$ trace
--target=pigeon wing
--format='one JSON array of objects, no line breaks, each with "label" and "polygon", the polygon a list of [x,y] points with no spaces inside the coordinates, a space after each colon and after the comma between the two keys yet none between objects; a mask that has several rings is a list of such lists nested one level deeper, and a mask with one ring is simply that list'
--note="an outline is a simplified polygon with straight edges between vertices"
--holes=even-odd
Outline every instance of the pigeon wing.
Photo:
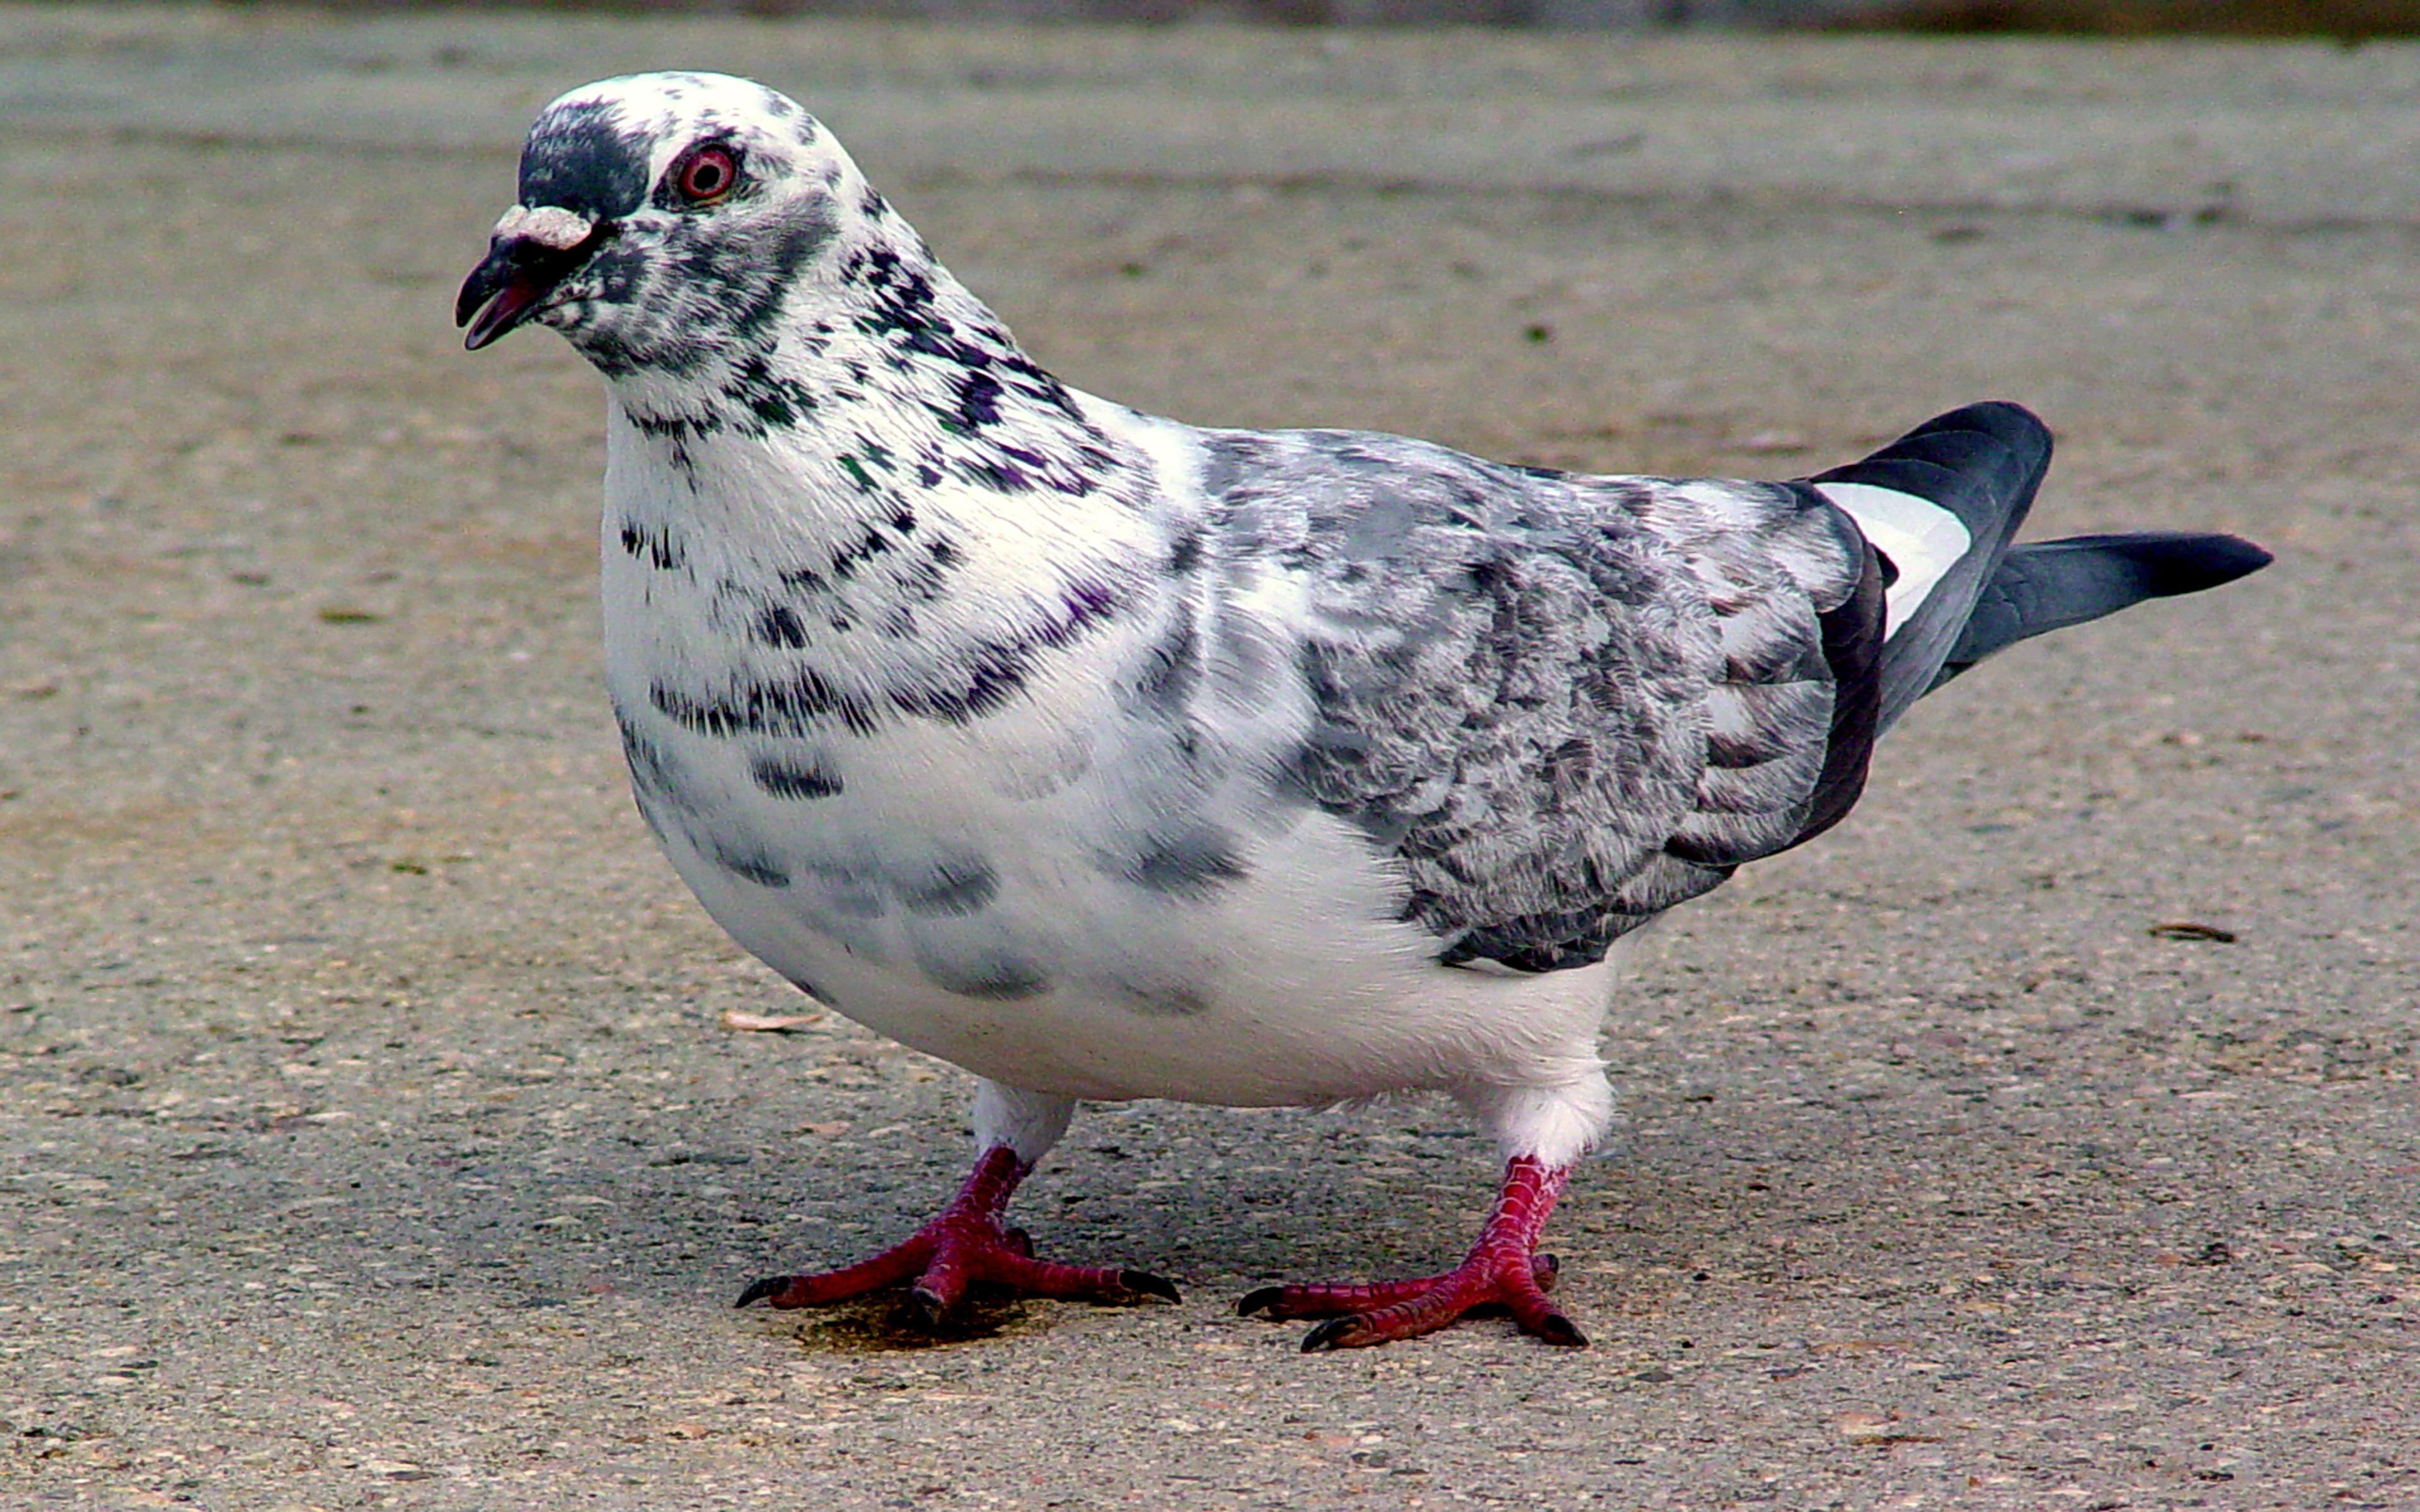
[{"label": "pigeon wing", "polygon": [[1440,937],[1439,959],[1541,970],[1595,962],[1621,933],[1719,884],[1741,863],[1788,847],[1853,802],[1872,736],[1869,696],[1881,618],[1880,577],[1854,530],[1813,490],[1788,486],[1586,477],[1504,467],[1403,438],[1312,431],[1210,434],[1209,490],[1223,554],[1280,568],[1303,586],[1306,627],[1300,659],[1316,714],[1289,770],[1312,803],[1352,821],[1393,855],[1407,883],[1405,915]]}]

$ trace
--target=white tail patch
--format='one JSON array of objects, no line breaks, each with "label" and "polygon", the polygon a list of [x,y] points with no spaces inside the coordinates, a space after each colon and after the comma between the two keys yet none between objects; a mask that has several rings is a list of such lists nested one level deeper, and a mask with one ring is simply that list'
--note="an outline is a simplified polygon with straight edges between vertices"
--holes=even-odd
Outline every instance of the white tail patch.
[{"label": "white tail patch", "polygon": [[1947,572],[1972,546],[1971,532],[1953,512],[1919,496],[1870,484],[1837,482],[1817,484],[1818,490],[1853,518],[1862,533],[1896,567],[1898,577],[1886,592],[1885,640],[1906,623]]}]

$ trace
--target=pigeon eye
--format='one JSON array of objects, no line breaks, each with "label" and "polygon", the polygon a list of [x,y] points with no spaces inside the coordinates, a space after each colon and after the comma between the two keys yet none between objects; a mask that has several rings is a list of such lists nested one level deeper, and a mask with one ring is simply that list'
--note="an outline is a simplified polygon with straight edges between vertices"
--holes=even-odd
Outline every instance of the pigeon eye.
[{"label": "pigeon eye", "polygon": [[675,170],[674,182],[678,193],[691,205],[703,206],[716,203],[729,194],[738,180],[738,164],[734,152],[722,147],[708,146],[693,149]]}]

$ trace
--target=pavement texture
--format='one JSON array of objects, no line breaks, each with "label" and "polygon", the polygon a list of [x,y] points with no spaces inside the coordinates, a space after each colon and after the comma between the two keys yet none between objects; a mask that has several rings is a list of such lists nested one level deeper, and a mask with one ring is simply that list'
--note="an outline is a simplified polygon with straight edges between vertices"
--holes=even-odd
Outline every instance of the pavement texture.
[{"label": "pavement texture", "polygon": [[[0,1507],[29,1508],[1690,1507],[2295,1508],[2420,1506],[2420,50],[1584,39],[442,19],[339,24],[291,12],[0,8]],[[1413,1345],[1320,1357],[1230,1304],[1273,1279],[1402,1273],[1458,1256],[1489,1189],[1488,1152],[1441,1106],[1315,1116],[1149,1105],[1091,1109],[1018,1205],[1048,1252],[1171,1275],[1181,1307],[1001,1306],[924,1348],[885,1305],[783,1317],[728,1306],[752,1276],[843,1260],[908,1231],[961,1174],[966,1077],[822,1013],[784,1033],[735,1031],[723,1015],[816,1013],[719,935],[657,857],[630,807],[597,675],[593,591],[599,383],[544,332],[467,358],[447,320],[539,103],[591,76],[669,64],[751,71],[820,112],[951,262],[1071,382],[1196,421],[1377,426],[1557,466],[1787,475],[1828,466],[1951,404],[1999,395],[2036,405],[2063,435],[2034,533],[2139,525],[2241,531],[2280,553],[2257,579],[2024,646],[1926,703],[1886,745],[1859,813],[1652,933],[1606,1031],[1627,1114],[1549,1230],[1589,1350],[1548,1350],[1483,1320]]]}]

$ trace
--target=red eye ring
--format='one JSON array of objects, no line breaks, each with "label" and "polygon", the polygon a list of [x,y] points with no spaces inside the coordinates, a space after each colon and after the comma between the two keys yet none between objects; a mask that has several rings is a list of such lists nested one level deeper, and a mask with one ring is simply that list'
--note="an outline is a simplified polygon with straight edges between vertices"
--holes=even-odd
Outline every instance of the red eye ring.
[{"label": "red eye ring", "polygon": [[674,187],[683,199],[694,206],[711,205],[728,196],[739,180],[739,169],[737,155],[727,147],[710,144],[693,148],[673,171]]}]

